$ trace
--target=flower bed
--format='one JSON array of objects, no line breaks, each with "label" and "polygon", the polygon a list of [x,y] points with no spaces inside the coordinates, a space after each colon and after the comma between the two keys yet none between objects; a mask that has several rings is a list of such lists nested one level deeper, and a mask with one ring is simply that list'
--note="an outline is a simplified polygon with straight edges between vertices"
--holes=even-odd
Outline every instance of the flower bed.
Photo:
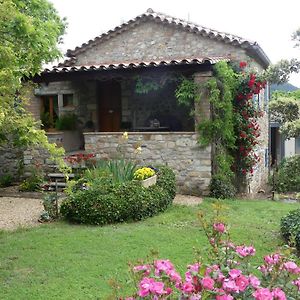
[{"label": "flower bed", "polygon": [[93,224],[101,225],[119,222],[140,220],[154,215],[165,210],[172,202],[175,196],[175,176],[172,170],[166,167],[160,166],[157,175],[157,184],[146,189],[137,182],[133,181],[119,182],[114,182],[109,174],[105,173],[101,174],[91,182],[87,182],[83,179],[72,183],[68,191],[68,196],[61,207],[61,213],[67,220],[78,223]]}]

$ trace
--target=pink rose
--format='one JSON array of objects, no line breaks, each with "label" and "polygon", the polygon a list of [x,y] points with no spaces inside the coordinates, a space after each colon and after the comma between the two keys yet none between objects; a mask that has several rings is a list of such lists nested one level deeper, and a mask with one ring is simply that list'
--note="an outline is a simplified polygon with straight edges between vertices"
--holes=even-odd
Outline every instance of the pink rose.
[{"label": "pink rose", "polygon": [[256,251],[254,247],[252,246],[237,246],[236,249],[236,253],[238,253],[241,257],[254,256]]},{"label": "pink rose", "polygon": [[222,288],[227,292],[238,292],[239,289],[234,280],[226,279],[225,279],[222,285]]},{"label": "pink rose", "polygon": [[271,292],[268,288],[262,288],[258,289],[252,294],[256,300],[273,300],[273,296]]},{"label": "pink rose", "polygon": [[201,281],[202,287],[205,289],[209,290],[213,290],[214,286],[214,282],[215,283],[213,279],[209,277],[204,277]]},{"label": "pink rose", "polygon": [[223,295],[218,295],[216,296],[216,300],[233,300],[234,298],[230,295],[225,294]]},{"label": "pink rose", "polygon": [[243,275],[241,275],[237,278],[236,278],[235,282],[240,292],[241,290],[242,292],[248,287],[249,283],[249,279]]},{"label": "pink rose", "polygon": [[298,279],[293,281],[292,284],[296,286],[298,289],[299,292],[300,290],[300,278],[298,278]]},{"label": "pink rose", "polygon": [[223,233],[225,232],[225,224],[221,223],[217,223],[213,224],[213,229],[218,232]]},{"label": "pink rose", "polygon": [[150,273],[151,268],[150,265],[137,265],[139,266],[135,266],[133,269],[134,272],[144,271],[145,276],[146,275],[149,275]]},{"label": "pink rose", "polygon": [[293,274],[297,274],[300,273],[300,269],[294,262],[290,261],[291,262],[287,262],[283,264],[284,269],[285,269],[289,272]]},{"label": "pink rose", "polygon": [[192,283],[190,282],[187,282],[183,283],[183,284],[181,288],[182,291],[187,294],[192,293],[194,291],[194,287]]},{"label": "pink rose", "polygon": [[236,269],[232,269],[231,271],[230,269],[229,276],[233,279],[234,279],[241,275],[242,271],[241,273],[241,270]]},{"label": "pink rose", "polygon": [[258,288],[260,285],[260,281],[256,276],[252,275],[249,276],[250,285],[255,288]]},{"label": "pink rose", "polygon": [[274,254],[267,256],[264,257],[264,260],[266,264],[274,265],[279,263],[281,258],[280,254],[274,253],[276,254]]},{"label": "pink rose", "polygon": [[284,292],[279,288],[275,288],[272,292],[274,299],[275,300],[286,300],[286,296]]}]

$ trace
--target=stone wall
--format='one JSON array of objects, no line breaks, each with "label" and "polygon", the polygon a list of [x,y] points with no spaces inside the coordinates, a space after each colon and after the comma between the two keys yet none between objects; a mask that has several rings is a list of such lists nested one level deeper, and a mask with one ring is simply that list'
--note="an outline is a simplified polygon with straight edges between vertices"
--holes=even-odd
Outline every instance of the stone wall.
[{"label": "stone wall", "polygon": [[12,175],[16,181],[19,177],[23,164],[23,152],[19,149],[12,147],[14,146],[8,145],[4,145],[0,147],[0,176],[8,174],[8,175]]},{"label": "stone wall", "polygon": [[[129,138],[125,144],[123,142],[121,133],[85,133],[85,148],[87,152],[96,154],[97,158],[104,159],[115,157],[119,153],[117,150],[118,145],[121,145],[122,152],[126,157],[137,160],[141,165],[145,165],[154,164],[152,165],[162,164],[167,165],[173,169],[176,175],[178,191],[182,193],[198,195],[203,194],[207,194],[211,176],[211,151],[210,147],[200,148],[197,142],[197,135],[192,132],[152,133],[129,133]],[[141,154],[137,154],[135,150],[137,146],[141,146],[142,150]]]},{"label": "stone wall", "polygon": [[182,28],[173,26],[169,24],[163,24],[150,19],[145,22],[142,22],[136,26],[96,45],[83,52],[76,55],[77,59],[76,65],[93,65],[112,63],[117,63],[158,60],[162,60],[178,58],[197,57],[222,56],[229,56],[237,60],[244,60],[249,58],[242,47],[230,45],[222,41],[214,40],[186,30]]}]

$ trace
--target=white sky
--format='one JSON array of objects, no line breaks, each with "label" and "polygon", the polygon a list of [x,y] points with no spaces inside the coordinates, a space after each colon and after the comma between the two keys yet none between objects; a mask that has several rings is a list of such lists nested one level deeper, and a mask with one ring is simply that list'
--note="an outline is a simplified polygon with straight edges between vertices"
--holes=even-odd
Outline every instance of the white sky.
[{"label": "white sky", "polygon": [[[68,22],[68,27],[67,32],[64,38],[64,43],[61,47],[64,53],[68,48],[72,49],[121,24],[138,15],[143,13],[150,7],[154,10],[176,17],[189,20],[203,26],[238,35],[251,40],[257,41],[272,61],[274,63],[281,59],[289,59],[293,57],[300,59],[300,48],[294,48],[291,40],[291,36],[294,31],[300,27],[300,0],[264,0],[186,0],[182,1],[170,0],[103,0],[50,0],[54,5],[62,17],[66,17]],[[290,82],[300,88],[300,74],[292,76]]]}]

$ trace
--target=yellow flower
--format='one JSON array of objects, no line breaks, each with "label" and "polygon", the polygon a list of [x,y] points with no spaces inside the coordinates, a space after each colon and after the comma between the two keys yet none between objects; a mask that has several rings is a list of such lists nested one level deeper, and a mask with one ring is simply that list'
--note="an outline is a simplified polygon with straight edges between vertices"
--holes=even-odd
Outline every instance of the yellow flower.
[{"label": "yellow flower", "polygon": [[128,132],[125,131],[123,134],[123,138],[127,140],[128,138]]},{"label": "yellow flower", "polygon": [[135,149],[135,153],[140,154],[141,154],[142,150],[141,146],[139,146]]}]

